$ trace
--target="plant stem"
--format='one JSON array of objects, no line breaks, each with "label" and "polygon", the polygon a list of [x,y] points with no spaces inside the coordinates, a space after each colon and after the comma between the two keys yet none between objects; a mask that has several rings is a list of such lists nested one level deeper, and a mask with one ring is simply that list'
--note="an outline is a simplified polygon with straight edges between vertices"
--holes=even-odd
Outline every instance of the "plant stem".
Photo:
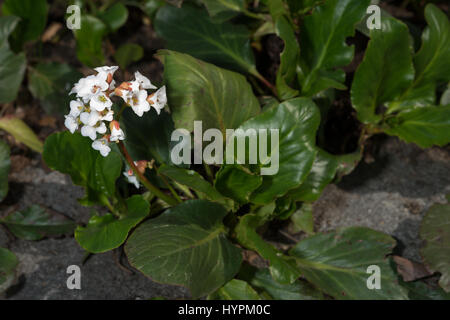
[{"label": "plant stem", "polygon": [[155,186],[141,173],[139,171],[135,165],[125,146],[121,140],[119,143],[119,147],[125,158],[128,164],[133,171],[136,176],[143,185],[150,191],[164,201],[170,205],[174,205],[178,204],[178,201],[170,196],[164,193],[158,188]]},{"label": "plant stem", "polygon": [[182,202],[181,198],[179,196],[168,181],[165,176],[159,173],[158,172],[156,165],[154,165],[156,171],[158,175],[163,181],[177,201],[180,203]]},{"label": "plant stem", "polygon": [[258,71],[254,70],[255,71],[250,73],[253,75],[267,87],[270,89],[274,96],[278,98],[278,93],[276,87],[272,84],[259,73]]},{"label": "plant stem", "polygon": [[208,177],[211,182],[214,182],[214,176],[211,170],[211,169],[208,164],[204,163],[203,164],[203,165],[205,169],[206,173]]}]

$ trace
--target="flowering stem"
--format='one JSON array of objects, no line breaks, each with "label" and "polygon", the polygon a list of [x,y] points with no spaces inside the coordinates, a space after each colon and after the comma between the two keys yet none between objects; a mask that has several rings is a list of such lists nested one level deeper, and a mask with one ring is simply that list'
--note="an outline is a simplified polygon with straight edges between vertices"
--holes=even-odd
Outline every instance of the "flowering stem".
[{"label": "flowering stem", "polygon": [[151,183],[142,173],[140,173],[122,141],[119,142],[119,147],[125,158],[128,164],[138,178],[141,183],[150,191],[162,200],[169,204],[170,205],[175,205],[179,202],[178,201],[170,196],[164,193],[158,188]]}]

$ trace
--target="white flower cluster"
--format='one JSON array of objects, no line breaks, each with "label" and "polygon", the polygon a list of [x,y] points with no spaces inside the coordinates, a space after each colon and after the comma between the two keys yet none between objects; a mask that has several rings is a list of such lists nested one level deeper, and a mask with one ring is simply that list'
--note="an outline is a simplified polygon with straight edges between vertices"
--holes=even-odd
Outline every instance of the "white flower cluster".
[{"label": "white flower cluster", "polygon": [[[112,108],[113,103],[110,98],[115,95],[119,96],[124,100],[127,105],[131,106],[134,112],[140,117],[153,106],[159,115],[167,102],[166,94],[164,86],[152,94],[148,95],[147,89],[157,89],[150,81],[150,80],[137,71],[135,74],[135,80],[130,82],[123,82],[120,86],[116,88],[113,76],[118,67],[116,66],[109,67],[104,66],[93,69],[98,73],[95,75],[91,75],[81,79],[75,84],[69,94],[76,94],[77,99],[70,102],[70,110],[69,114],[65,116],[65,125],[72,134],[81,126],[81,134],[90,138],[93,140],[92,147],[100,152],[102,156],[107,156],[111,150],[108,143],[126,139],[121,129],[118,122],[114,120],[114,112]],[[108,128],[104,122],[110,122],[109,126],[110,131],[107,135]],[[98,139],[98,134],[103,135]]]}]

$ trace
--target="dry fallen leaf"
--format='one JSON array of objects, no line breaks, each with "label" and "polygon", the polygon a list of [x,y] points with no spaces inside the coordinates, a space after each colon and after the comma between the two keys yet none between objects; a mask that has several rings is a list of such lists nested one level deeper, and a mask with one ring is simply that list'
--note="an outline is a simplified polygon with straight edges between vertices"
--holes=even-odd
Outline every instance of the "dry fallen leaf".
[{"label": "dry fallen leaf", "polygon": [[405,282],[413,281],[431,275],[431,273],[426,269],[424,265],[404,258],[399,256],[393,256],[393,259],[397,265],[397,271],[402,277]]}]

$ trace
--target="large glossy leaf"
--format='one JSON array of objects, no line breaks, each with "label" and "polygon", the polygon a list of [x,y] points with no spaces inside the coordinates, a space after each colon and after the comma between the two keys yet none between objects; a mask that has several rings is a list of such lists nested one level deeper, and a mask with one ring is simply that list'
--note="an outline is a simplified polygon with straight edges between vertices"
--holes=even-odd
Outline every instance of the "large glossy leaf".
[{"label": "large glossy leaf", "polygon": [[35,67],[30,69],[28,76],[28,87],[35,98],[40,99],[41,105],[47,113],[58,114],[62,114],[66,113],[70,98],[68,94],[72,85],[82,77],[83,75],[68,65],[64,64],[49,62],[51,63],[40,63]]},{"label": "large glossy leaf", "polygon": [[6,131],[10,134],[19,142],[24,144],[35,151],[42,153],[43,149],[43,144],[29,126],[19,118],[11,117],[8,116],[0,118],[0,128]]},{"label": "large glossy leaf", "polygon": [[113,33],[115,31],[125,24],[128,18],[128,11],[125,5],[119,2],[114,4],[102,12],[99,13],[98,16],[108,27]]},{"label": "large glossy leaf", "polygon": [[0,294],[4,291],[13,283],[15,276],[15,269],[19,262],[16,256],[9,250],[4,248],[0,248]]},{"label": "large glossy leaf", "polygon": [[0,203],[5,198],[7,194],[9,189],[8,186],[8,176],[10,168],[10,149],[8,145],[2,140],[0,140]]},{"label": "large glossy leaf", "polygon": [[407,26],[401,22],[392,18],[383,18],[381,25],[381,29],[373,29],[370,33],[370,40],[363,60],[356,71],[353,82],[351,92],[351,97],[353,106],[357,111],[357,115],[359,120],[364,123],[375,123],[382,119],[380,115],[376,114],[376,109],[387,102],[395,100],[404,90],[410,86],[414,78],[414,69],[412,61],[409,39],[409,34]]},{"label": "large glossy leaf", "polygon": [[50,168],[70,175],[73,182],[86,188],[86,201],[92,201],[99,202],[104,196],[113,197],[115,190],[115,182],[121,173],[122,162],[120,157],[116,152],[111,152],[107,157],[103,157],[99,152],[91,147],[92,141],[78,133],[73,134],[67,132],[55,133],[48,137],[45,142],[43,156],[45,162]]},{"label": "large glossy leaf", "polygon": [[19,47],[25,42],[32,40],[37,40],[44,30],[46,24],[48,7],[46,0],[5,0],[2,7],[2,10],[5,15],[14,15],[21,18],[21,19],[14,34],[14,40]]},{"label": "large glossy leaf", "polygon": [[245,168],[239,165],[223,165],[219,171],[217,172],[214,184],[215,188],[222,194],[242,204],[249,202],[250,194],[262,184],[262,177],[254,174]]},{"label": "large glossy leaf", "polygon": [[213,18],[216,23],[222,22],[231,18],[235,16],[241,12],[245,10],[245,0],[200,0],[205,6],[210,16]]},{"label": "large glossy leaf", "polygon": [[255,290],[246,282],[242,280],[237,279],[233,279],[227,283],[207,299],[211,299],[218,300],[216,299],[225,300],[261,300],[261,298]]},{"label": "large glossy leaf", "polygon": [[241,251],[228,241],[225,235],[225,228],[222,221],[226,214],[226,210],[221,205],[203,200],[192,200],[171,208],[158,217],[150,220],[138,227],[128,240],[125,249],[130,263],[144,274],[159,282],[181,285],[189,288],[193,298],[197,298],[208,294],[222,286],[226,282],[231,280],[238,271],[241,263]]},{"label": "large glossy leaf", "polygon": [[16,237],[27,240],[39,240],[47,236],[57,236],[72,233],[76,226],[76,223],[65,218],[53,216],[46,212],[46,210],[37,205],[33,205],[24,210],[13,212],[5,218],[0,220],[0,223],[5,224],[8,228]]},{"label": "large glossy leaf", "polygon": [[132,158],[136,160],[149,160],[154,159],[159,163],[171,163],[170,155],[171,135],[174,129],[174,125],[170,115],[166,112],[161,112],[159,116],[153,108],[148,112],[144,113],[143,117],[137,117],[131,108],[126,108],[123,112],[120,121],[121,129],[124,131],[126,138],[124,142]]},{"label": "large glossy leaf", "polygon": [[317,147],[317,153],[312,168],[305,181],[298,187],[288,192],[288,196],[298,201],[312,202],[318,199],[323,190],[334,178],[339,165],[339,156],[332,155]]},{"label": "large glossy leaf", "polygon": [[[285,102],[274,108],[269,109],[257,116],[247,121],[239,127],[240,131],[236,130],[233,137],[242,138],[245,136],[248,129],[255,130],[259,140],[261,135],[260,129],[267,129],[267,135],[270,136],[270,129],[279,129],[279,139],[278,144],[275,142],[273,150],[269,150],[273,147],[267,138],[269,154],[266,159],[258,159],[259,166],[264,167],[270,166],[270,161],[274,162],[274,158],[278,152],[279,163],[278,170],[275,174],[263,176],[263,181],[260,187],[253,192],[250,199],[253,203],[266,204],[271,202],[277,197],[284,195],[287,191],[300,185],[306,178],[312,167],[316,152],[314,148],[316,132],[320,121],[320,116],[318,108],[310,99],[304,98],[296,98]],[[249,142],[246,145],[246,153],[249,154]],[[231,142],[228,142],[227,149],[229,153]],[[268,158],[272,156],[272,161]]]},{"label": "large glossy leaf", "polygon": [[198,173],[196,171],[164,165],[159,168],[159,173],[167,177],[200,193],[210,200],[220,203],[229,209],[232,204],[231,201],[223,196],[208,182]]},{"label": "large glossy leaf", "polygon": [[302,46],[301,57],[302,65],[301,63],[300,83],[302,87],[302,94],[309,96],[328,88],[332,87],[340,89],[346,88],[342,83],[345,78],[344,71],[334,69],[349,64],[353,58],[354,48],[349,46],[345,42],[346,38],[354,34],[356,23],[363,17],[371,0],[330,0],[325,2],[322,6],[316,7],[312,14],[306,17],[302,26],[301,39]]},{"label": "large glossy leaf", "polygon": [[256,251],[265,259],[269,261],[270,265],[269,269],[272,276],[275,280],[281,283],[286,284],[292,283],[300,276],[300,272],[296,265],[294,260],[284,255],[273,246],[261,238],[256,229],[268,221],[271,213],[268,206],[264,207],[256,213],[245,214],[244,216],[240,217],[239,222],[235,229],[237,238],[240,244],[249,249]]},{"label": "large glossy leaf", "polygon": [[87,251],[93,253],[100,253],[108,251],[118,247],[125,242],[126,239],[130,230],[140,223],[149,213],[150,207],[147,201],[140,195],[135,195],[126,200],[127,213],[122,213],[120,219],[115,218],[111,213],[101,216],[95,215],[91,217],[86,227],[78,227],[75,232],[75,237],[78,243]]},{"label": "large glossy leaf", "polygon": [[189,54],[197,58],[217,65],[225,68],[243,72],[247,72],[254,75],[258,74],[255,66],[253,54],[250,47],[249,32],[244,26],[236,25],[227,22],[223,23],[213,23],[208,15],[204,10],[196,9],[190,6],[184,5],[183,8],[177,8],[170,6],[166,6],[160,9],[157,14],[155,20],[155,29],[159,36],[166,40],[166,45],[168,49],[178,51]]},{"label": "large glossy leaf", "polygon": [[202,121],[203,130],[210,128],[217,128],[225,134],[226,129],[233,129],[252,116],[259,112],[259,104],[249,84],[243,76],[237,73],[223,69],[181,53],[165,50],[158,53],[164,63],[164,75],[167,87],[168,101],[176,128],[184,128],[193,132],[194,121]]},{"label": "large glossy leaf", "polygon": [[[296,259],[298,267],[301,271],[303,276],[321,290],[337,299],[408,299],[407,291],[398,284],[397,278],[386,256],[396,244],[394,239],[387,235],[364,227],[350,227],[325,234],[319,234],[301,241],[288,253]],[[372,265],[380,267],[380,289],[369,289],[366,282],[372,273],[367,273],[367,268]]]},{"label": "large glossy leaf", "polygon": [[102,48],[102,38],[107,32],[107,26],[99,19],[90,15],[81,15],[81,29],[75,29],[74,32],[77,43],[76,53],[78,58],[81,62],[89,67],[97,67],[104,64],[104,58],[105,60]]},{"label": "large glossy leaf", "polygon": [[450,242],[450,204],[437,204],[432,206],[423,219],[420,231],[421,238],[427,242],[421,251],[423,257],[428,267],[433,271],[437,271],[441,273],[439,284],[446,292],[450,292],[450,249],[448,245]]},{"label": "large glossy leaf", "polygon": [[9,15],[11,16],[4,16],[0,17],[0,48],[4,46],[10,47],[9,46],[8,37],[9,37],[12,32],[13,32],[17,25],[20,20],[20,18],[13,15]]},{"label": "large glossy leaf", "polygon": [[22,82],[26,66],[26,61],[25,54],[21,53],[16,55],[9,49],[7,45],[0,46],[0,103],[7,103],[15,100],[21,83]]},{"label": "large glossy leaf", "polygon": [[322,293],[305,281],[298,279],[291,284],[281,284],[273,279],[268,268],[259,269],[252,267],[249,265],[243,265],[238,276],[247,282],[259,292],[261,291],[260,295],[262,296],[265,292],[270,295],[271,298],[278,300],[321,300],[324,298]]},{"label": "large glossy leaf", "polygon": [[398,136],[407,142],[412,142],[424,148],[430,147],[433,145],[444,146],[450,142],[450,105],[445,106],[431,106],[413,109],[401,113],[387,122],[389,126],[385,131],[387,134]]},{"label": "large glossy leaf", "polygon": [[446,14],[432,4],[428,4],[425,9],[425,18],[428,24],[422,35],[422,45],[420,49],[414,57],[414,64],[416,73],[414,81],[410,87],[394,102],[389,107],[389,112],[417,107],[432,105],[436,103],[436,98],[435,91],[437,83],[446,82],[450,81],[450,64],[447,62],[450,61],[450,23]]},{"label": "large glossy leaf", "polygon": [[294,88],[296,80],[296,68],[299,62],[300,53],[300,49],[293,27],[285,16],[281,16],[275,19],[275,29],[276,33],[284,42],[284,48],[280,55],[280,64],[276,78],[276,86],[279,98],[283,100],[292,98],[298,95],[299,91]]}]

